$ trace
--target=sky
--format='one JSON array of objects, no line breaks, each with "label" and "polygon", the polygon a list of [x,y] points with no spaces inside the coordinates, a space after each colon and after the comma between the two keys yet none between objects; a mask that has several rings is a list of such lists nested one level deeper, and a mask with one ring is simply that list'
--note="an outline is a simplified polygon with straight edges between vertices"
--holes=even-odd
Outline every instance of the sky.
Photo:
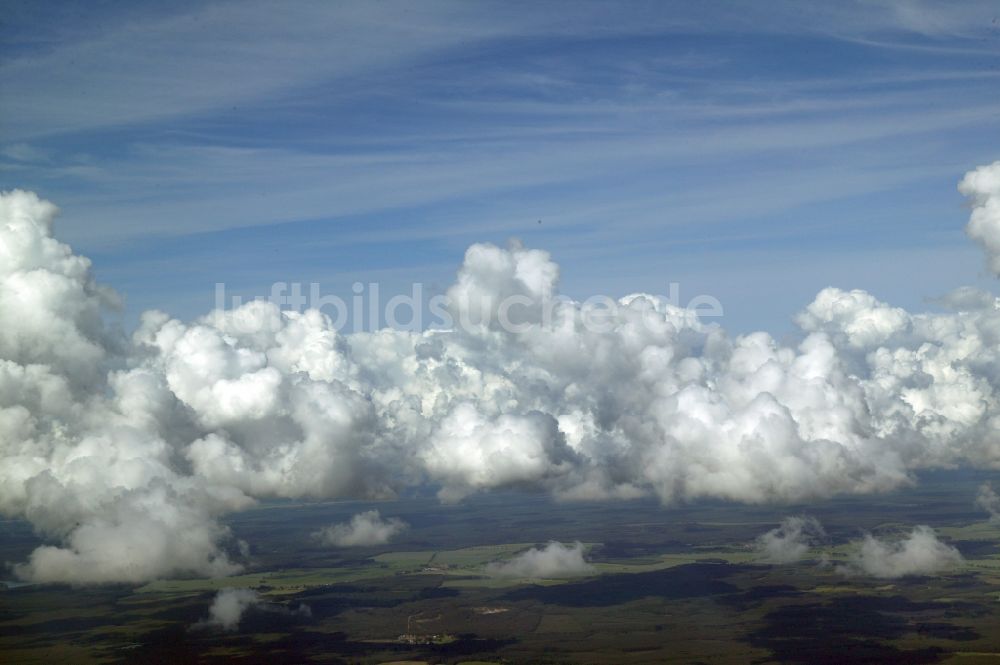
[{"label": "sky", "polygon": [[547,250],[561,267],[561,291],[575,298],[645,292],[664,294],[676,282],[682,303],[700,293],[716,297],[724,307],[723,325],[730,331],[768,330],[779,336],[792,329],[791,319],[824,287],[864,288],[880,299],[912,310],[935,308],[931,300],[962,284],[992,287],[980,253],[962,232],[970,210],[955,185],[967,170],[997,159],[1000,115],[1000,10],[991,2],[694,3],[480,2],[261,3],[7,2],[0,30],[0,189],[30,189],[62,208],[55,235],[94,260],[96,278],[125,295],[125,321],[154,306],[186,320],[212,308],[218,281],[232,294],[266,295],[274,281],[317,283],[326,292],[349,296],[354,282],[378,282],[383,294],[406,292],[419,281],[428,295],[446,290],[470,243],[520,241]]},{"label": "sky", "polygon": [[[4,4],[0,92],[0,515],[28,520],[45,542],[12,570],[20,579],[83,584],[236,573],[247,557],[225,528],[224,516],[269,499],[388,499],[430,489],[446,504],[488,491],[520,488],[572,502],[657,497],[667,506],[699,500],[794,504],[831,496],[893,491],[931,468],[997,469],[1000,452],[1000,314],[994,280],[1000,273],[1000,21],[991,5],[970,3],[486,3],[10,3]],[[348,335],[317,311],[283,312],[268,302],[211,312],[221,282],[229,295],[267,296],[276,282],[316,283],[326,297],[377,284],[383,299],[422,283],[425,297],[446,293],[451,330],[371,330]],[[917,524],[901,550],[867,540],[858,566],[877,576],[955,560],[931,532]],[[583,570],[580,550],[540,549],[521,571],[562,559]],[[723,320],[702,321],[682,307],[698,295],[720,301]],[[807,531],[802,524],[779,528],[780,550],[798,551]],[[402,530],[388,514],[363,518],[350,531]],[[123,330],[105,315],[124,296]],[[589,300],[598,295],[622,297],[608,309]]]}]

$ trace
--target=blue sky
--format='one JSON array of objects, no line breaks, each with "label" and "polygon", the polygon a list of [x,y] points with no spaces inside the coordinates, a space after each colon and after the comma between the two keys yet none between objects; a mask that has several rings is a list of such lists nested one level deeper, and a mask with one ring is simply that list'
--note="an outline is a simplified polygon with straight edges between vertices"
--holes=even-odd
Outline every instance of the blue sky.
[{"label": "blue sky", "polygon": [[702,3],[470,2],[271,3],[7,2],[0,37],[0,188],[31,188],[63,208],[57,234],[95,260],[97,277],[126,294],[126,319],[154,306],[186,319],[213,307],[215,282],[226,281],[231,293],[266,295],[273,281],[320,282],[325,292],[349,295],[352,282],[379,281],[384,294],[405,291],[417,280],[431,293],[447,287],[468,243],[516,238],[551,252],[562,268],[562,290],[573,297],[666,291],[678,281],[683,299],[706,292],[725,305],[724,325],[736,331],[788,331],[790,317],[824,286],[868,289],[880,298],[913,309],[961,284],[989,285],[978,250],[962,234],[968,210],[954,187],[965,170],[1000,157],[1000,8],[985,2]]}]

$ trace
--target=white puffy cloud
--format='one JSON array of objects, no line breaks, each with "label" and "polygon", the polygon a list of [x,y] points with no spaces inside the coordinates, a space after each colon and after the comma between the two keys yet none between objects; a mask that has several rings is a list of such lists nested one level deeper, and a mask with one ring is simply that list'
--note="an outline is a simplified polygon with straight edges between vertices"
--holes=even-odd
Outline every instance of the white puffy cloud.
[{"label": "white puffy cloud", "polygon": [[556,541],[552,541],[542,548],[535,547],[520,553],[506,561],[489,564],[486,569],[489,574],[500,577],[553,579],[584,576],[596,574],[596,569],[584,559],[585,548],[582,543],[576,542],[568,546]]},{"label": "white puffy cloud", "polygon": [[975,505],[988,513],[990,517],[990,522],[1000,523],[1000,497],[992,487],[990,483],[985,483],[979,487],[977,495]]},{"label": "white puffy cloud", "polygon": [[868,534],[857,545],[847,565],[841,569],[848,574],[863,574],[878,578],[897,578],[909,576],[930,575],[945,571],[962,563],[963,558],[956,548],[940,541],[933,529],[927,526],[916,526],[906,537],[896,540],[883,540]]},{"label": "white puffy cloud", "polygon": [[[506,248],[483,244],[470,246],[448,296],[454,331],[384,330],[343,335],[320,311],[289,312],[260,301],[184,323],[156,310],[145,314],[131,337],[106,328],[101,315],[118,297],[92,280],[89,262],[52,236],[55,207],[24,191],[0,194],[0,514],[29,520],[47,542],[16,569],[31,579],[76,582],[138,581],[176,574],[223,575],[239,568],[219,518],[263,498],[387,498],[408,487],[432,485],[444,502],[499,488],[541,488],[564,500],[626,499],[653,494],[666,503],[710,497],[750,503],[795,502],[838,494],[886,491],[911,483],[919,469],[957,465],[1000,469],[1000,313],[994,296],[966,289],[952,292],[949,313],[915,314],[889,305],[862,291],[823,290],[798,316],[799,338],[784,344],[763,332],[734,336],[657,296],[635,294],[601,304],[564,299],[558,292],[559,269],[547,253],[513,244]],[[974,205],[969,233],[992,252],[997,199],[997,164],[967,174],[962,186]]]},{"label": "white puffy cloud", "polygon": [[549,475],[557,475],[571,463],[572,453],[565,445],[556,420],[550,415],[534,411],[521,415],[505,414],[485,419],[473,404],[464,402],[456,405],[441,421],[422,454],[424,466],[430,476],[445,485],[439,494],[444,500],[458,500],[471,490],[539,482]]},{"label": "white puffy cloud", "polygon": [[397,518],[383,519],[378,510],[370,510],[355,515],[347,522],[325,527],[314,533],[313,537],[323,543],[337,547],[370,546],[384,544],[409,527],[406,523]]},{"label": "white puffy cloud", "polygon": [[768,562],[781,564],[799,561],[808,553],[809,549],[820,542],[825,536],[825,532],[820,524],[815,518],[803,516],[793,516],[783,519],[780,526],[765,533],[758,537],[754,544],[756,551],[760,553],[764,560]]},{"label": "white puffy cloud", "polygon": [[62,582],[76,584],[120,582],[139,582],[171,574],[196,574],[208,577],[224,576],[237,572],[242,568],[217,548],[217,544],[227,533],[199,506],[179,498],[164,485],[146,492],[135,492],[116,497],[109,507],[99,511],[95,516],[85,515],[82,522],[68,533],[63,546],[42,546],[32,552],[27,562],[14,568],[22,578],[40,582]]},{"label": "white puffy cloud", "polygon": [[988,266],[993,273],[1000,276],[1000,160],[989,165],[980,166],[966,174],[959,185],[959,191],[971,199],[974,207],[966,229],[968,235],[982,245],[986,253]]},{"label": "white puffy cloud", "polygon": [[226,588],[217,592],[209,608],[209,615],[196,623],[192,628],[199,629],[209,629],[213,628],[231,632],[237,630],[246,613],[252,608],[256,611],[292,617],[308,618],[312,616],[311,608],[305,604],[300,604],[294,608],[278,603],[266,602],[264,597],[254,590],[245,588]]},{"label": "white puffy cloud", "polygon": [[860,290],[844,291],[834,288],[826,288],[820,292],[804,311],[795,318],[802,330],[826,332],[838,346],[856,349],[878,348],[894,336],[906,330],[910,322],[908,314],[904,310],[886,305],[867,292]]},{"label": "white puffy cloud", "polygon": [[235,631],[247,610],[258,605],[262,602],[258,593],[254,590],[241,588],[226,588],[217,593],[209,609],[209,616],[198,623],[195,627],[216,627],[226,631]]},{"label": "white puffy cloud", "polygon": [[16,190],[0,194],[0,322],[0,358],[22,364],[56,365],[71,385],[85,389],[101,379],[106,351],[112,341],[102,324],[101,313],[103,308],[117,304],[117,299],[112,292],[97,285],[90,274],[90,261],[73,253],[70,248],[52,237],[52,225],[58,210],[54,205],[37,197],[34,193]]}]

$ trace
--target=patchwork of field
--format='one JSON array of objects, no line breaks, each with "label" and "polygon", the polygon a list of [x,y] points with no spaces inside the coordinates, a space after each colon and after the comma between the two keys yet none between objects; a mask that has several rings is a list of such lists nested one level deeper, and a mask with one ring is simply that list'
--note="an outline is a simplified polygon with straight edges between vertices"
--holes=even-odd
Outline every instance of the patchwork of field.
[{"label": "patchwork of field", "polygon": [[[144,585],[79,588],[25,585],[0,590],[0,661],[15,663],[297,662],[364,663],[513,663],[786,662],[791,663],[1000,662],[1000,528],[971,505],[982,476],[942,475],[929,477],[911,491],[879,497],[847,498],[812,506],[769,508],[719,504],[665,508],[653,502],[565,505],[537,496],[491,496],[448,507],[420,498],[378,505],[383,514],[401,517],[412,526],[395,544],[340,550],[321,546],[308,536],[317,527],[342,520],[370,505],[357,503],[271,504],[235,517],[230,524],[235,536],[253,544],[247,572],[229,578],[161,580]],[[851,542],[864,532],[900,533],[916,524],[927,524],[964,554],[964,563],[938,575],[885,580],[841,574],[837,568],[851,556]],[[550,540],[582,541],[593,572],[576,578],[522,579],[492,576],[488,567]],[[795,565],[769,565],[748,545],[788,514],[817,515],[830,538]],[[260,600],[231,632],[203,625],[215,593],[224,588],[254,589]],[[0,523],[0,556],[17,561],[38,542],[20,523]]]},{"label": "patchwork of field", "polygon": [[[564,584],[568,579],[500,577],[490,574],[487,565],[505,561],[533,547],[537,543],[507,543],[446,550],[384,552],[375,556],[366,564],[337,567],[277,570],[219,578],[159,580],[137,588],[135,593],[194,593],[233,588],[248,588],[273,596],[289,595],[311,588],[373,580],[402,575],[437,575],[445,577],[439,585],[448,588],[503,588],[532,583],[542,585]],[[751,563],[761,558],[751,551],[733,552],[725,550],[702,549],[696,552],[659,554],[655,556],[609,562],[598,562],[593,565],[598,574],[625,574],[649,572],[700,562]],[[601,547],[602,543],[584,543],[586,552]]]}]

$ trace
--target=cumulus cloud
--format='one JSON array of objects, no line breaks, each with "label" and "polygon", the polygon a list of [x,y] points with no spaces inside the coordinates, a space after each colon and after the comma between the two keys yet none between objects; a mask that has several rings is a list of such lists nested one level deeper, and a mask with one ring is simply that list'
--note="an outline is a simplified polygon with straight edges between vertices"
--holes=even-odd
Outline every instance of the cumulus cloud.
[{"label": "cumulus cloud", "polygon": [[965,286],[956,288],[942,297],[929,299],[930,302],[934,302],[944,307],[957,311],[973,311],[991,308],[1000,308],[1000,299],[992,293],[973,287]]},{"label": "cumulus cloud", "polygon": [[207,629],[214,628],[226,631],[233,631],[237,630],[242,620],[252,607],[255,611],[281,615],[287,617],[310,618],[312,614],[311,608],[305,604],[300,604],[293,609],[285,605],[265,601],[263,597],[255,590],[242,588],[226,588],[217,592],[209,609],[209,616],[194,624],[193,629]]},{"label": "cumulus cloud", "polygon": [[[825,288],[796,318],[800,333],[794,343],[783,343],[763,332],[734,336],[657,296],[636,293],[602,305],[562,298],[558,289],[559,268],[543,250],[477,244],[469,248],[447,295],[453,332],[386,330],[343,335],[320,310],[286,311],[262,301],[184,322],[151,310],[130,335],[105,326],[103,314],[120,299],[93,279],[90,263],[53,236],[56,207],[27,192],[13,191],[0,198],[0,514],[29,520],[46,542],[15,570],[26,579],[77,583],[134,582],[179,574],[226,575],[240,567],[221,517],[266,498],[388,498],[409,487],[432,486],[444,502],[499,488],[538,488],[566,500],[624,499],[652,495],[666,503],[711,498],[753,503],[796,502],[843,493],[880,492],[911,483],[917,470],[958,465],[1000,469],[1000,311],[988,294],[956,290],[947,313],[914,314],[862,292]],[[996,260],[999,165],[970,171],[960,185],[973,204],[968,233]]]},{"label": "cumulus cloud", "polygon": [[488,574],[500,577],[521,578],[539,578],[544,579],[576,577],[596,574],[596,569],[584,559],[585,548],[582,543],[576,542],[568,546],[556,541],[552,541],[544,547],[529,549],[506,561],[489,564],[486,569]]},{"label": "cumulus cloud", "polygon": [[323,528],[314,533],[313,537],[323,543],[338,547],[370,546],[384,544],[406,529],[408,525],[398,518],[382,519],[378,510],[370,510],[354,515],[349,522],[337,524]]},{"label": "cumulus cloud", "polygon": [[996,523],[1000,523],[1000,496],[993,489],[990,483],[985,483],[979,487],[976,499],[975,505],[988,513],[990,517],[990,521]]},{"label": "cumulus cloud", "polygon": [[809,549],[825,538],[825,532],[820,524],[815,518],[803,516],[792,516],[784,519],[780,526],[765,533],[758,537],[754,544],[756,550],[766,562],[782,564],[799,561],[808,553]]},{"label": "cumulus cloud", "polygon": [[988,165],[980,166],[966,174],[959,185],[959,191],[971,199],[974,207],[966,229],[967,234],[981,245],[985,250],[989,269],[1000,277],[1000,160]]},{"label": "cumulus cloud", "polygon": [[916,526],[906,537],[895,540],[883,540],[868,534],[857,545],[847,565],[842,568],[843,572],[850,574],[863,574],[878,578],[897,578],[909,576],[932,575],[949,569],[962,563],[963,558],[956,548],[940,541],[933,529],[927,526]]},{"label": "cumulus cloud", "polygon": [[250,589],[236,588],[228,588],[218,591],[209,609],[209,616],[198,623],[197,627],[216,627],[226,631],[235,631],[247,610],[262,603],[258,593]]}]

